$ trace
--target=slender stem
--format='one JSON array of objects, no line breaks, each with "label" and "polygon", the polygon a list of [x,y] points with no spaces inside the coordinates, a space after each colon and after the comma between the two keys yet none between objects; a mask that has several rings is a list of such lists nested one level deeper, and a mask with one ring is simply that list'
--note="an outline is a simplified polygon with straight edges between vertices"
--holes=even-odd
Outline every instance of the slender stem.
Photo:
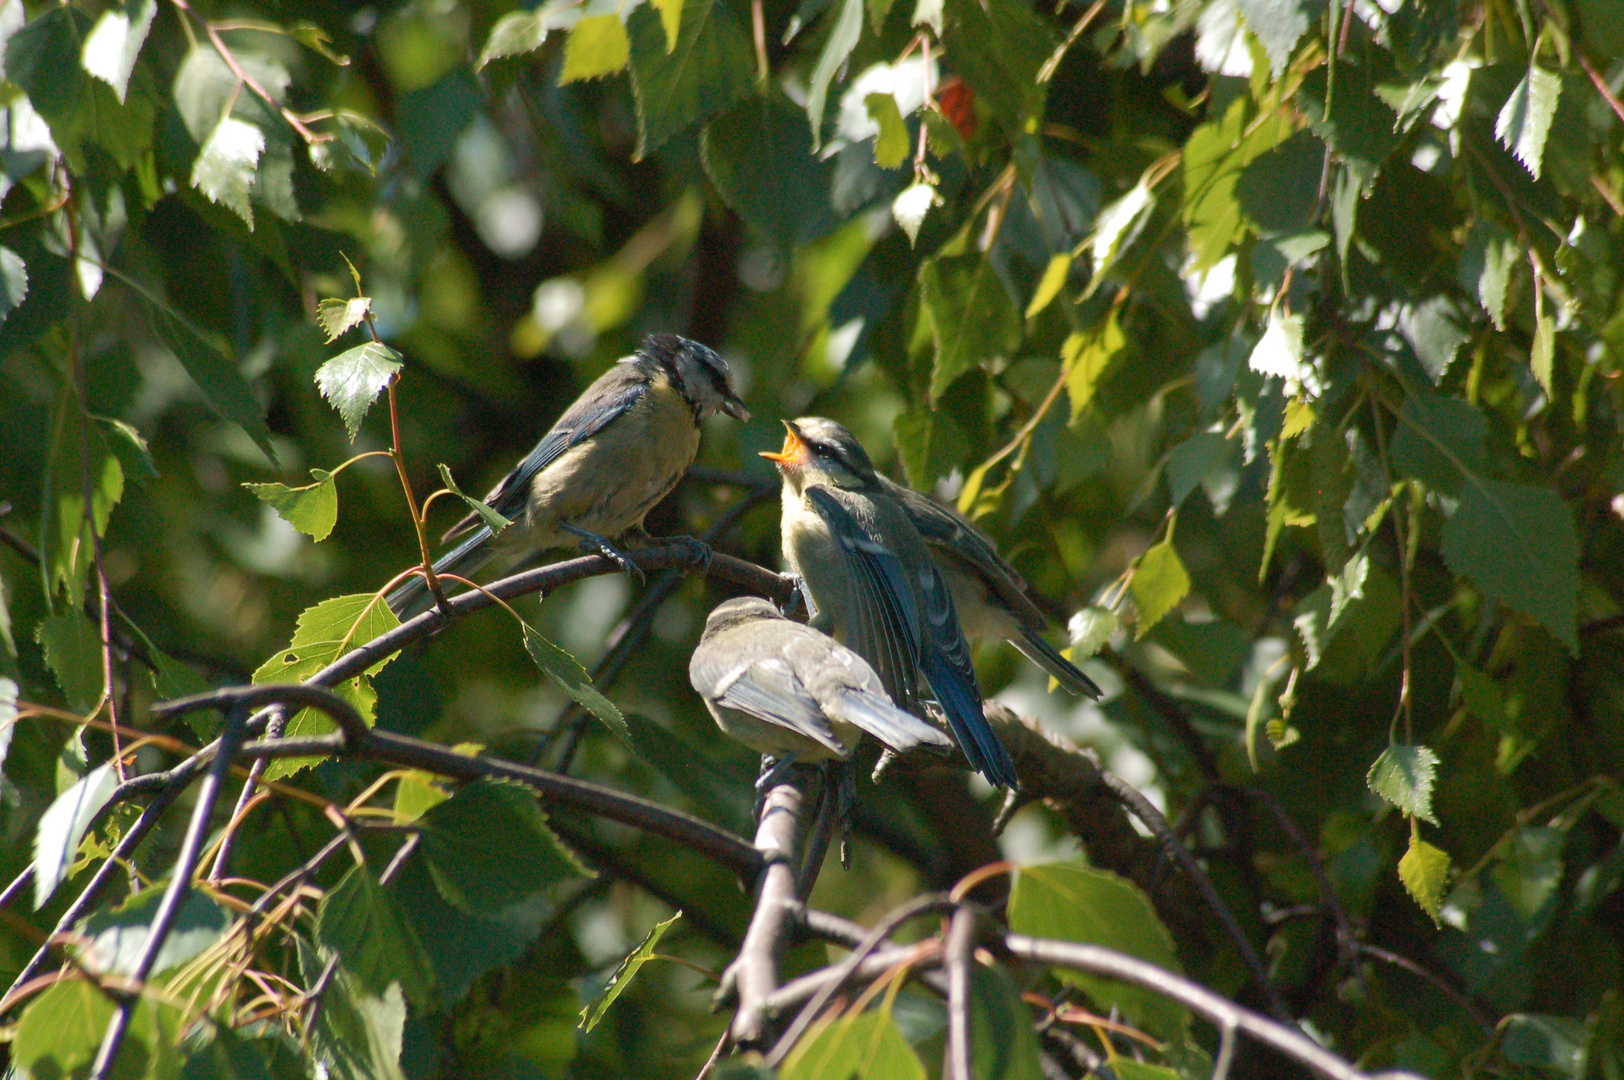
[{"label": "slender stem", "polygon": [[[419,506],[407,471],[400,432],[396,388],[398,372],[390,377],[387,387],[392,443],[388,453],[395,467],[408,507],[419,549],[425,583],[441,611],[447,612],[447,599],[435,571],[428,541],[423,513]],[[369,330],[373,327],[369,320]]]},{"label": "slender stem", "polygon": [[944,1080],[972,1080],[970,1033],[971,989],[971,954],[976,931],[976,914],[969,905],[960,905],[950,919],[945,949],[945,959],[948,982],[948,1044]]},{"label": "slender stem", "polygon": [[[196,804],[167,888],[153,916],[145,944],[130,977],[138,985],[148,979],[187,894],[202,851],[212,815],[227,773],[244,738],[248,707],[240,704],[228,716],[220,736],[218,752],[199,786]],[[131,994],[122,1000],[109,1023],[90,1074],[92,1080],[106,1080],[109,1076],[139,998],[139,994]]]},{"label": "slender stem", "polygon": [[767,867],[758,880],[755,911],[737,957],[723,975],[720,996],[736,990],[739,1004],[731,1028],[733,1042],[743,1046],[757,1045],[764,1039],[764,1000],[777,989],[777,957],[797,899],[797,868],[801,859],[807,791],[813,772],[798,765],[766,794],[754,845]]},{"label": "slender stem", "polygon": [[[269,764],[269,759],[262,758],[254,762],[244,783],[233,811],[232,820],[236,821],[241,818],[260,783]],[[209,874],[209,880],[217,883],[224,875],[229,864],[233,839],[236,834],[235,830],[227,830],[222,837],[219,849]],[[282,737],[288,715],[285,710],[279,710],[270,717],[265,730],[266,738],[274,739]]]}]

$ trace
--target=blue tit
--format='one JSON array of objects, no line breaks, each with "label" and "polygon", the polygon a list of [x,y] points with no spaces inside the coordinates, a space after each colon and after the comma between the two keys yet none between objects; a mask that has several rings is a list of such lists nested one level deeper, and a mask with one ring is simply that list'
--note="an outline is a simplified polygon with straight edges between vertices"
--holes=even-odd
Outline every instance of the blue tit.
[{"label": "blue tit", "polygon": [[[712,349],[672,334],[649,335],[636,353],[619,361],[587,388],[521,462],[483,500],[513,523],[495,536],[472,513],[446,534],[447,541],[467,533],[466,539],[434,563],[435,574],[471,575],[496,557],[512,565],[548,550],[577,546],[603,552],[631,571],[636,567],[611,543],[629,532],[641,533],[646,515],[675,487],[697,455],[703,419],[719,410],[744,421],[749,413],[731,387],[727,365]],[[402,620],[429,608],[433,602],[422,576],[402,583],[385,598]]]},{"label": "blue tit", "polygon": [[900,501],[929,548],[948,585],[966,637],[979,640],[1006,640],[1070,691],[1100,697],[1098,686],[1041,636],[1047,620],[1029,595],[1025,580],[998,552],[990,540],[960,515],[921,494],[881,477],[881,484]]},{"label": "blue tit", "polygon": [[711,612],[689,665],[690,680],[723,732],[762,755],[808,763],[847,759],[864,731],[898,753],[922,747],[946,752],[952,746],[945,734],[892,704],[878,675],[860,656],[817,630],[786,619],[770,602],[756,597],[741,597],[724,602]]},{"label": "blue tit", "polygon": [[872,664],[896,704],[917,714],[922,706],[921,677],[938,703],[970,765],[994,784],[1014,788],[1018,780],[1009,753],[984,717],[981,694],[949,589],[901,501],[881,483],[865,451],[848,430],[831,420],[813,417],[785,421],[787,435],[782,451],[761,455],[775,462],[783,478],[781,531],[784,559],[802,581],[815,626],[832,634]]}]

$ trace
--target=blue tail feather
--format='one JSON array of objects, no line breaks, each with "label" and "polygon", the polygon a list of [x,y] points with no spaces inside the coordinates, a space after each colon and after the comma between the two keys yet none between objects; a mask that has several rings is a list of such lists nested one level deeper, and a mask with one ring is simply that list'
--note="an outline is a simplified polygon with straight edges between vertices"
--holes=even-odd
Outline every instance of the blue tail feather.
[{"label": "blue tail feather", "polygon": [[992,784],[1013,789],[1017,786],[1016,771],[1008,752],[985,718],[978,688],[972,683],[967,685],[963,674],[943,654],[929,649],[921,659],[921,669],[969,763]]}]

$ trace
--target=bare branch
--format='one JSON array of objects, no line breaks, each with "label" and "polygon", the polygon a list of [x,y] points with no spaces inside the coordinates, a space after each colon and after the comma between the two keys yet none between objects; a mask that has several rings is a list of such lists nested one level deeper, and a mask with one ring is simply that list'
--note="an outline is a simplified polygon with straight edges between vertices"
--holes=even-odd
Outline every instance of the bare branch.
[{"label": "bare branch", "polygon": [[944,1080],[972,1080],[970,1034],[971,988],[971,955],[976,929],[976,914],[969,905],[961,905],[954,911],[949,924],[945,949],[948,987],[948,1044]]},{"label": "bare branch", "polygon": [[[1004,947],[1017,958],[1099,974],[1141,986],[1176,1001],[1218,1025],[1221,1031],[1228,1028],[1244,1033],[1333,1080],[1367,1080],[1368,1076],[1294,1028],[1242,1007],[1196,983],[1137,958],[1101,946],[1039,939],[1011,933],[1004,937]],[[1387,1080],[1421,1080],[1408,1072],[1380,1073]]]}]

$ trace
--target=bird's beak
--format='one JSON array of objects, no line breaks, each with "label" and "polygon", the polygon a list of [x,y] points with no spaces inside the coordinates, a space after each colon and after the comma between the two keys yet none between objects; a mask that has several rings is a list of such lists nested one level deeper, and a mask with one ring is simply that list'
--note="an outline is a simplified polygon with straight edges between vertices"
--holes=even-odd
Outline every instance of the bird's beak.
[{"label": "bird's beak", "polygon": [[786,439],[780,452],[762,451],[761,456],[781,466],[795,466],[805,460],[805,445],[792,422],[785,419]]},{"label": "bird's beak", "polygon": [[735,396],[729,394],[722,402],[720,406],[721,410],[730,416],[742,422],[747,422],[750,418],[750,413],[742,401]]}]

